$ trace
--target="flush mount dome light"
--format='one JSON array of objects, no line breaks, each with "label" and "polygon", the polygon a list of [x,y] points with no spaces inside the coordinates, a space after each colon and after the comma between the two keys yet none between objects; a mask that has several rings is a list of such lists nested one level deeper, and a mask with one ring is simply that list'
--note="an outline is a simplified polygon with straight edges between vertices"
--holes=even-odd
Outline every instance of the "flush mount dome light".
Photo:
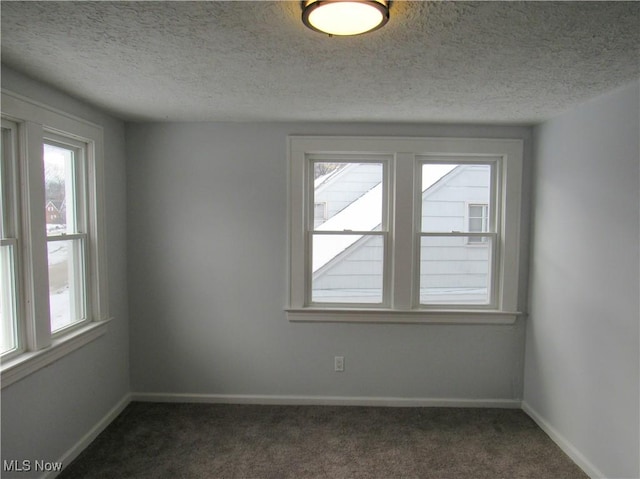
[{"label": "flush mount dome light", "polygon": [[343,36],[356,35],[372,31],[380,28],[386,24],[389,18],[389,1],[385,0],[302,0],[303,9],[302,16],[303,23],[313,30],[331,35]]}]

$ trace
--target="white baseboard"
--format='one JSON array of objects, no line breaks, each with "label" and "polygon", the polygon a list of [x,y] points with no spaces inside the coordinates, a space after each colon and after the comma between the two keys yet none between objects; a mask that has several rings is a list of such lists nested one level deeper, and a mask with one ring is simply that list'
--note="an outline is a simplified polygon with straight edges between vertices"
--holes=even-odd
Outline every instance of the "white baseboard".
[{"label": "white baseboard", "polygon": [[[97,424],[93,427],[73,446],[57,461],[63,464],[62,471],[90,444],[126,407],[131,401],[131,394],[126,394],[103,418],[99,420]],[[49,479],[55,477],[61,471],[45,473],[41,479]]]},{"label": "white baseboard", "polygon": [[242,395],[208,394],[150,393],[132,393],[131,401],[154,402],[212,403],[233,404],[283,405],[362,406],[407,407],[467,407],[490,408],[504,408],[519,409],[521,405],[521,400],[492,399],[425,398],[377,397],[318,396],[270,395]]},{"label": "white baseboard", "polygon": [[[419,398],[381,397],[316,396],[272,395],[242,395],[208,394],[150,393],[131,393],[125,395],[108,413],[59,459],[65,468],[120,414],[131,401],[155,402],[195,403],[245,404],[264,405],[312,405],[335,406],[373,406],[396,407],[465,407],[521,409],[534,420],[545,433],[592,479],[601,479],[605,477],[586,457],[525,401],[504,399]],[[58,475],[60,471],[43,474],[42,479],[50,479]]]},{"label": "white baseboard", "polygon": [[522,410],[534,420],[538,425],[580,468],[592,479],[602,479],[606,476],[594,466],[577,448],[544,419],[540,414],[529,405],[526,401],[522,401]]}]

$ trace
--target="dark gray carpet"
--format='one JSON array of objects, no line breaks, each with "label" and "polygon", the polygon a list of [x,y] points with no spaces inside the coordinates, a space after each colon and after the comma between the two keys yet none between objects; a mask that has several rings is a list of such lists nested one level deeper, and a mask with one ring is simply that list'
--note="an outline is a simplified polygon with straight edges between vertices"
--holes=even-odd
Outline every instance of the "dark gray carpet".
[{"label": "dark gray carpet", "polygon": [[324,478],[519,479],[589,479],[545,434],[525,413],[519,410],[495,409],[346,407],[131,403],[115,421],[61,474],[61,478],[293,478]]}]

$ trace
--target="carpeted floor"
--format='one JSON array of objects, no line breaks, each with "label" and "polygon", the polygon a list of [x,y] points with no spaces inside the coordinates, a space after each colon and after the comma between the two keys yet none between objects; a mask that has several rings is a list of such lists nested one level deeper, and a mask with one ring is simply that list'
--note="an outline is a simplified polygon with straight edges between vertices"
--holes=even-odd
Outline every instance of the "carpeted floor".
[{"label": "carpeted floor", "polygon": [[131,403],[115,421],[61,474],[59,478],[274,478],[329,478],[510,479],[583,479],[587,477],[545,434],[525,413],[519,410],[499,409],[341,407],[139,403]]}]

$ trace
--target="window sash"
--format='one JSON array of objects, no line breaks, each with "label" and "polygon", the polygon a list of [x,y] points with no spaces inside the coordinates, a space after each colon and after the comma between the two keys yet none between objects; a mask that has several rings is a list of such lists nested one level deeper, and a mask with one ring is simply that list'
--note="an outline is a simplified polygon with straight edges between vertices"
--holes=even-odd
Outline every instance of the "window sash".
[{"label": "window sash", "polygon": [[3,358],[8,358],[20,353],[22,346],[18,317],[18,302],[17,259],[17,241],[13,239],[2,239],[0,246],[0,283],[2,286],[0,289],[0,314],[2,321],[0,326],[2,337],[1,353]]},{"label": "window sash", "polygon": [[[382,189],[380,209],[381,208],[380,231],[388,231],[390,218],[389,190],[390,180],[390,163],[391,159],[387,155],[383,156],[378,155],[344,154],[339,155],[310,155],[306,157],[305,164],[307,182],[306,189],[308,193],[305,199],[305,211],[306,215],[305,222],[307,230],[314,231],[327,231],[324,229],[317,229],[317,225],[315,225],[315,207],[320,201],[316,199],[316,194],[322,191],[322,184],[318,190],[315,186],[314,169],[315,164],[320,163],[329,163],[349,165],[368,164],[381,166],[381,181],[380,185]],[[321,201],[325,206],[325,216],[329,216],[326,210],[327,205],[325,201]]]},{"label": "window sash", "polygon": [[[307,258],[305,262],[304,298],[303,302],[306,306],[337,307],[360,307],[364,308],[387,307],[390,303],[390,293],[391,273],[389,251],[390,198],[389,192],[391,164],[392,160],[388,155],[370,155],[369,154],[344,154],[332,155],[322,154],[306,156],[304,165],[306,173],[306,192],[304,212],[305,236],[305,254]],[[313,237],[330,236],[359,237],[363,238],[381,236],[382,240],[381,292],[379,301],[357,301],[353,300],[337,301],[319,301],[314,299],[315,274],[313,264],[314,255],[313,248]],[[379,165],[381,169],[380,183],[376,187],[380,187],[380,223],[371,230],[347,229],[326,229],[326,223],[317,226],[315,219],[316,205],[320,202],[316,197],[317,192],[314,175],[315,167],[318,163],[353,165]],[[375,187],[367,191],[371,193]],[[355,203],[356,199],[348,204]],[[338,171],[338,176],[343,173]]]},{"label": "window sash", "polygon": [[[467,307],[486,309],[498,307],[497,279],[499,275],[499,255],[498,246],[500,242],[499,226],[501,222],[500,217],[500,194],[502,187],[498,174],[503,160],[499,157],[479,157],[475,155],[467,155],[463,156],[419,155],[417,159],[415,174],[417,184],[415,201],[418,206],[416,210],[415,227],[417,231],[414,248],[417,252],[416,257],[417,266],[414,274],[413,307],[421,309],[445,309]],[[421,293],[422,287],[422,239],[427,237],[458,237],[465,240],[466,245],[483,246],[489,238],[490,249],[489,266],[487,272],[489,278],[487,286],[488,290],[487,300],[471,301],[461,303],[452,296],[450,301],[434,302],[423,302]],[[422,183],[424,165],[479,166],[489,166],[489,177],[488,181],[486,231],[480,232],[469,231],[469,204],[481,204],[471,202],[466,198],[458,198],[457,202],[463,201],[464,210],[460,213],[464,226],[459,230],[439,231],[435,228],[429,229],[429,225],[423,225],[423,196],[427,188]],[[455,170],[450,170],[439,180],[435,184]]]},{"label": "window sash", "polygon": [[[87,195],[88,191],[87,182],[88,181],[86,164],[88,144],[68,137],[45,130],[43,141],[43,145],[48,145],[59,149],[68,151],[72,154],[71,171],[65,179],[65,199],[67,212],[66,217],[66,224],[71,219],[71,226],[67,225],[65,232],[57,234],[67,235],[77,233],[87,233],[87,227],[88,215],[87,206],[88,200]],[[47,237],[57,236],[52,234],[47,233]]]},{"label": "window sash", "polygon": [[20,354],[24,348],[22,336],[22,326],[18,319],[20,315],[20,289],[19,274],[20,262],[19,258],[20,252],[18,229],[18,207],[17,152],[18,143],[17,124],[2,118],[2,161],[0,165],[0,209],[1,213],[0,222],[0,259],[1,305],[3,345],[0,354],[4,360]]},{"label": "window sash", "polygon": [[488,204],[466,199],[459,200],[464,201],[465,207],[464,216],[465,220],[464,225],[459,231],[455,230],[449,230],[452,232],[459,232],[466,231],[471,232],[469,229],[469,207],[472,205],[483,205],[487,206],[486,232],[496,232],[501,221],[501,204],[502,178],[500,178],[499,172],[503,167],[502,165],[503,161],[500,157],[488,158],[484,158],[473,155],[449,157],[421,155],[416,158],[417,162],[415,174],[415,182],[420,185],[416,192],[416,203],[421,206],[417,209],[416,230],[419,232],[448,232],[435,229],[424,229],[421,221],[422,209],[422,204],[421,195],[424,193],[422,183],[422,166],[428,165],[485,166],[490,167],[489,178]]},{"label": "window sash", "polygon": [[[87,144],[57,133],[45,131],[43,144],[69,153],[69,162],[65,165],[64,178],[64,198],[63,202],[66,206],[65,231],[51,233],[47,228],[47,236],[46,240],[48,253],[49,312],[52,338],[57,337],[88,322],[88,313],[91,307],[87,293],[90,288],[90,278],[87,272],[87,245],[90,239],[87,230],[86,168],[85,163]],[[57,242],[67,242],[57,250],[64,250],[64,254],[57,253],[57,263],[53,265],[49,246]],[[61,286],[67,286],[61,291],[57,288]]]},{"label": "window sash", "polygon": [[[47,238],[47,243],[49,263],[49,278],[50,318],[52,337],[57,337],[81,326],[89,320],[87,313],[89,309],[87,290],[89,280],[86,269],[86,246],[88,239],[87,234],[75,234],[73,235],[63,235]],[[67,242],[65,253],[60,262],[52,264],[51,260],[50,245],[54,245]],[[58,282],[57,286],[66,286],[67,293],[52,290]]]}]

